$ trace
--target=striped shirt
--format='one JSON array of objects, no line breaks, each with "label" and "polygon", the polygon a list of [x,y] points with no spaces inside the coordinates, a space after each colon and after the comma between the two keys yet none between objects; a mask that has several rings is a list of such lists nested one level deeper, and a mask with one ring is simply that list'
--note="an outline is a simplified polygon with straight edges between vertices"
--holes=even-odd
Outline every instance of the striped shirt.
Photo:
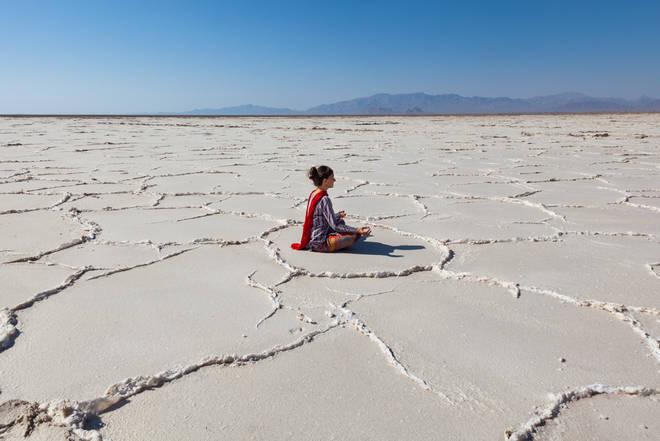
[{"label": "striped shirt", "polygon": [[357,228],[346,225],[344,221],[334,212],[331,200],[328,196],[323,196],[317,203],[313,216],[313,220],[311,236],[308,246],[309,249],[316,249],[324,245],[329,235],[333,233],[357,233]]}]

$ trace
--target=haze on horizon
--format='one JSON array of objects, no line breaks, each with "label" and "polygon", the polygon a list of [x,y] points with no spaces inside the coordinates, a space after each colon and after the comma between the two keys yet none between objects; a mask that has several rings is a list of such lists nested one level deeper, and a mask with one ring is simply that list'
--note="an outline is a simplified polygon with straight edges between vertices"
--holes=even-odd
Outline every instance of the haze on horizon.
[{"label": "haze on horizon", "polygon": [[229,2],[198,1],[193,4],[169,1],[95,3],[76,1],[51,2],[39,1],[5,3],[0,18],[0,53],[4,54],[0,77],[0,114],[21,113],[151,113],[252,104],[298,109],[380,93],[454,93],[466,96],[527,97],[574,91],[600,97],[611,96],[633,99],[643,95],[660,98],[660,33],[656,32],[660,16],[659,2],[643,0],[626,6],[612,1],[557,2],[540,4],[518,1],[488,2],[372,2],[335,2],[331,5],[310,5],[305,2]]}]

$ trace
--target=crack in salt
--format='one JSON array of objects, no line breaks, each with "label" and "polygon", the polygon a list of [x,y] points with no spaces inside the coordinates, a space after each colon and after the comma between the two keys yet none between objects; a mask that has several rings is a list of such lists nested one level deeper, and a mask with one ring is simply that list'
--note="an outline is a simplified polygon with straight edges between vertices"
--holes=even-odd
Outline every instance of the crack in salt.
[{"label": "crack in salt", "polygon": [[411,380],[420,387],[425,390],[431,392],[451,404],[456,404],[447,395],[440,391],[435,389],[424,380],[410,372],[406,366],[397,358],[392,349],[363,322],[357,316],[354,312],[344,306],[330,305],[338,311],[344,322],[353,325],[358,331],[366,336],[377,345],[389,363],[399,371],[403,375]]},{"label": "crack in salt", "polygon": [[482,283],[491,286],[499,286],[509,291],[514,298],[519,298],[521,294],[520,289],[520,285],[516,283],[504,281],[498,279],[480,276],[475,275],[467,272],[456,272],[440,268],[436,268],[436,273],[443,279],[457,280],[460,281],[466,280],[471,282]]},{"label": "crack in salt", "polygon": [[526,200],[522,199],[518,199],[510,197],[489,197],[485,199],[502,202],[517,204],[526,206],[538,209],[547,214],[564,222],[566,222],[566,217],[559,214],[551,210],[545,205],[541,203],[536,203]]},{"label": "crack in salt", "polygon": [[355,296],[357,298],[345,302],[346,305],[354,301],[356,302],[366,297],[370,297],[393,293],[394,289],[387,290],[370,293],[356,293],[348,292],[331,288],[326,286],[326,289],[331,292],[347,295]]},{"label": "crack in salt", "polygon": [[640,208],[660,213],[660,208],[655,206],[630,202],[626,200],[626,201],[621,202],[621,204],[638,208]]},{"label": "crack in salt", "polygon": [[605,302],[596,300],[579,300],[564,294],[550,290],[527,286],[522,286],[521,289],[531,292],[556,298],[563,302],[575,305],[579,307],[586,307],[604,311],[609,313],[618,319],[628,324],[631,328],[647,345],[651,354],[655,359],[660,364],[660,342],[654,338],[645,330],[640,322],[625,312],[641,312],[653,315],[660,316],[660,310],[652,308],[631,306],[609,302]]},{"label": "crack in salt", "polygon": [[0,353],[12,346],[15,339],[17,337],[18,331],[16,327],[17,323],[16,315],[7,307],[0,309]]},{"label": "crack in salt", "polygon": [[90,266],[81,269],[75,273],[67,277],[63,283],[55,287],[38,293],[29,299],[11,308],[6,308],[0,309],[0,352],[10,348],[20,333],[17,328],[17,319],[16,312],[26,309],[37,303],[63,291],[74,284],[77,281],[87,272],[94,269]]},{"label": "crack in salt", "polygon": [[126,400],[145,391],[155,389],[195,372],[203,368],[212,366],[227,367],[250,365],[276,356],[281,353],[291,351],[311,342],[320,336],[342,325],[340,321],[335,321],[323,329],[311,331],[289,344],[279,345],[259,353],[207,356],[195,363],[182,367],[177,367],[149,376],[140,376],[127,378],[108,387],[106,391],[102,396],[86,401],[81,402],[65,400],[57,400],[40,404],[40,407],[47,411],[58,424],[68,428],[83,439],[89,441],[100,441],[104,438],[98,430],[85,429],[85,424],[91,417],[99,415]]},{"label": "crack in salt", "polygon": [[505,243],[530,242],[557,242],[561,241],[562,232],[558,232],[557,234],[550,236],[541,236],[517,237],[501,239],[471,239],[469,238],[452,240],[450,239],[443,241],[444,244],[449,245],[457,244],[478,245]]},{"label": "crack in salt", "polygon": [[282,306],[280,300],[279,293],[272,287],[266,286],[256,281],[251,277],[257,272],[256,270],[249,274],[246,278],[246,282],[248,286],[263,290],[268,294],[271,301],[273,303],[271,312],[262,318],[258,320],[254,328],[257,328],[265,321],[275,315],[275,314]]},{"label": "crack in salt", "polygon": [[419,199],[422,199],[422,196],[418,195],[410,195],[410,196],[415,204],[422,210],[423,214],[420,219],[424,220],[423,219],[430,215],[430,211],[429,211],[427,206]]},{"label": "crack in salt", "polygon": [[549,421],[559,416],[562,406],[572,402],[602,394],[613,395],[632,395],[642,397],[647,397],[660,394],[658,390],[650,388],[638,386],[609,386],[601,384],[593,384],[591,385],[583,386],[563,392],[555,394],[550,394],[550,402],[544,407],[536,410],[534,415],[516,431],[508,430],[505,431],[505,439],[511,441],[529,441],[533,439],[536,429],[544,425]]},{"label": "crack in salt", "polygon": [[140,263],[135,265],[124,267],[117,268],[91,277],[87,280],[93,280],[110,276],[119,273],[129,271],[135,269],[153,265],[174,257],[196,249],[196,247],[190,248],[181,250],[162,256],[157,259],[148,262]]},{"label": "crack in salt", "polygon": [[530,196],[541,192],[543,190],[535,190],[531,191],[528,191],[511,196],[513,198],[522,198]]},{"label": "crack in salt", "polygon": [[660,269],[660,262],[656,263],[647,263],[646,266],[651,275],[655,277],[660,278],[660,273],[655,268]]},{"label": "crack in salt", "polygon": [[[45,207],[30,208],[24,209],[11,209],[3,211],[0,211],[0,215],[15,214],[19,214],[32,212],[41,211],[53,210],[60,205],[66,202],[70,199],[72,195],[68,192],[62,194],[62,198],[58,201],[49,206]],[[26,193],[16,193],[19,194],[28,194]]]},{"label": "crack in salt", "polygon": [[6,262],[8,263],[20,263],[37,261],[38,260],[45,256],[94,240],[100,234],[102,230],[99,225],[93,222],[84,220],[80,217],[80,213],[78,210],[71,209],[68,213],[71,218],[75,220],[83,226],[83,236],[80,238],[63,244],[54,249],[41,252],[36,255],[17,259]]},{"label": "crack in salt", "polygon": [[87,266],[73,274],[68,276],[63,283],[55,287],[36,294],[34,296],[12,308],[11,311],[14,312],[26,309],[32,306],[36,303],[46,299],[62,291],[71,286],[77,281],[86,273],[96,268],[91,266]]},{"label": "crack in salt", "polygon": [[345,193],[348,194],[358,189],[359,188],[371,184],[367,181],[362,181],[356,185],[345,190]]},{"label": "crack in salt", "polygon": [[562,231],[561,235],[591,236],[597,236],[620,237],[641,237],[653,240],[657,237],[653,234],[636,232],[631,231],[625,232],[614,232],[592,231],[587,230],[585,231],[569,231]]},{"label": "crack in salt", "polygon": [[66,400],[57,400],[41,403],[32,403],[16,400],[10,400],[2,406],[11,405],[16,417],[11,421],[0,423],[0,439],[4,439],[3,434],[16,426],[25,428],[22,438],[29,438],[39,425],[62,427],[68,432],[66,438],[68,441],[73,434],[76,440],[93,441],[102,441],[102,435],[96,430],[84,430],[85,423],[92,415],[87,404]]},{"label": "crack in salt", "polygon": [[573,182],[589,180],[597,180],[603,176],[600,174],[595,174],[597,175],[588,176],[573,178],[552,178],[540,180],[532,180],[524,181],[527,183],[540,183],[563,182]]}]

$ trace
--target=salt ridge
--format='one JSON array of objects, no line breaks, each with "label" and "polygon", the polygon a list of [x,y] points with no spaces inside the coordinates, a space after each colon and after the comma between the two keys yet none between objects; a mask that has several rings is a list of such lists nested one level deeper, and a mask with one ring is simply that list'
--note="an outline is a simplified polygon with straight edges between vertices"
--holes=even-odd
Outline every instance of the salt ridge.
[{"label": "salt ridge", "polygon": [[592,384],[555,394],[551,394],[549,403],[544,407],[537,410],[535,415],[530,420],[523,424],[521,428],[514,432],[508,430],[505,434],[505,439],[511,441],[529,441],[533,439],[537,428],[544,425],[548,421],[557,417],[560,413],[562,405],[572,402],[603,394],[616,395],[633,395],[643,397],[653,396],[659,394],[657,390],[650,388],[638,386],[609,386],[601,384]]}]

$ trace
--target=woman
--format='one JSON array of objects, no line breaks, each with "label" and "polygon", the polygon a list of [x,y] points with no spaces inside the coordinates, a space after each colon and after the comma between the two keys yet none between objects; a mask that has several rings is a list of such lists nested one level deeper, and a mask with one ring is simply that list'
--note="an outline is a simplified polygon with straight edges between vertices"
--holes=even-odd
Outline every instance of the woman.
[{"label": "woman", "polygon": [[330,199],[327,194],[328,189],[333,188],[335,180],[333,170],[328,166],[311,167],[307,176],[313,181],[316,188],[310,195],[308,201],[301,243],[295,243],[290,246],[295,249],[309,249],[322,252],[332,252],[349,247],[370,234],[370,227],[364,227],[356,228],[346,225],[344,221],[345,213],[341,211],[335,214]]}]

